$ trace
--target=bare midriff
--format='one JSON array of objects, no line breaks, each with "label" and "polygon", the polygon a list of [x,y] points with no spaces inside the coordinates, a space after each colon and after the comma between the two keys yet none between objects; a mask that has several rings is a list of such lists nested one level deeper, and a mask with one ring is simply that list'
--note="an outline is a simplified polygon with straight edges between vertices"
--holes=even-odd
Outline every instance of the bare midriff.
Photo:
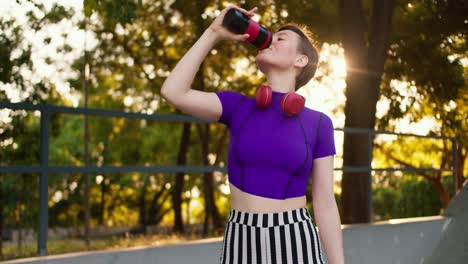
[{"label": "bare midriff", "polygon": [[306,196],[297,197],[285,199],[284,200],[267,198],[247,193],[237,188],[237,187],[230,183],[231,199],[231,208],[239,211],[257,213],[262,213],[279,212],[301,208],[306,206]]}]

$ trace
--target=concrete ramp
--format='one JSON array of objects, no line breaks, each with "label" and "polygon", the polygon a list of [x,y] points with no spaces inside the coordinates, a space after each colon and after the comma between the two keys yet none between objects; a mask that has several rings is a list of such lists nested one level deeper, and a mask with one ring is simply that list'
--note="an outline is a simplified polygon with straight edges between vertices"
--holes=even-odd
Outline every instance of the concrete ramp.
[{"label": "concrete ramp", "polygon": [[344,238],[345,260],[347,264],[419,264],[429,257],[436,245],[436,241],[440,238],[444,224],[449,220],[442,216],[431,216],[429,217],[422,217],[398,219],[394,219],[367,224],[358,224],[346,225],[343,230]]},{"label": "concrete ramp", "polygon": [[[415,218],[395,219],[368,224],[362,224],[344,225],[343,230],[346,264],[391,264],[420,264],[430,256],[442,234],[443,227],[450,220],[443,216],[432,216]],[[199,241],[183,243],[175,245],[144,247],[115,250],[108,250],[67,254],[18,260],[4,263],[24,263],[37,264],[41,263],[60,264],[70,263],[77,264],[142,264],[146,263],[157,264],[178,264],[182,263],[201,264],[217,264],[222,244],[222,237]]]},{"label": "concrete ramp", "polygon": [[454,197],[444,213],[444,216],[450,220],[444,226],[443,233],[439,240],[437,241],[436,246],[428,260],[423,264],[439,264],[437,263],[451,264],[468,263],[468,181],[465,181],[464,185],[460,190],[458,194]]}]

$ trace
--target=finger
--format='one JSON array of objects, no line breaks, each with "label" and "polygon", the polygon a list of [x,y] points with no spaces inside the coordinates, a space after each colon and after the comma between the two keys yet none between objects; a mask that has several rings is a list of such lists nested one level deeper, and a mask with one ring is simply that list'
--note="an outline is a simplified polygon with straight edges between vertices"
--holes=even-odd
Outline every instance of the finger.
[{"label": "finger", "polygon": [[253,13],[259,8],[255,7],[253,8],[249,11],[249,12]]},{"label": "finger", "polygon": [[248,39],[250,35],[248,34],[244,34],[240,37],[239,38],[238,40],[243,41],[247,41],[247,39]]},{"label": "finger", "polygon": [[257,12],[257,7],[255,7],[249,11],[248,12],[248,16],[252,17],[253,15],[254,17],[256,10]]},{"label": "finger", "polygon": [[246,41],[247,37],[248,39],[248,34],[244,34],[240,35],[235,34],[234,36],[233,34],[233,39],[237,40],[238,41]]},{"label": "finger", "polygon": [[237,5],[232,4],[231,6],[237,9],[247,15],[249,15],[252,13],[242,8],[237,6]]},{"label": "finger", "polygon": [[255,15],[255,11],[257,10],[253,9],[250,11],[249,10],[248,16],[254,16]]}]

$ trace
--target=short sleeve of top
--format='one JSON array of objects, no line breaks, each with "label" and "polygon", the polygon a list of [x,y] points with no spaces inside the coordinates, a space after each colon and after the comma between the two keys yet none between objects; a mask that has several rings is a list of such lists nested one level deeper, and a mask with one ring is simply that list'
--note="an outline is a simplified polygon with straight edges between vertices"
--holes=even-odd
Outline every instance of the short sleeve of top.
[{"label": "short sleeve of top", "polygon": [[314,149],[314,159],[323,157],[336,154],[336,151],[334,137],[334,127],[331,118],[327,115],[322,113],[322,116],[320,120],[319,127],[320,125],[317,140]]},{"label": "short sleeve of top", "polygon": [[232,117],[235,113],[237,107],[244,96],[240,93],[232,91],[227,90],[225,91],[219,91],[215,92],[219,99],[221,103],[222,107],[222,113],[218,121],[217,122],[224,124],[228,126],[230,125],[230,122]]}]

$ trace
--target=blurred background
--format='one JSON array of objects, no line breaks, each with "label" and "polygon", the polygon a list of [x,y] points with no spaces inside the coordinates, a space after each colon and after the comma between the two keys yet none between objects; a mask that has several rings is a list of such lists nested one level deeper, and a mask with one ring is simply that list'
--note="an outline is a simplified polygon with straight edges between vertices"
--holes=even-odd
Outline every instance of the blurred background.
[{"label": "blurred background", "polygon": [[[333,120],[337,153],[335,160],[334,189],[343,224],[369,223],[391,219],[440,215],[467,179],[467,93],[468,53],[466,37],[468,26],[468,9],[466,1],[364,1],[273,0],[228,2],[224,1],[81,0],[51,1],[25,0],[0,0],[0,260],[77,251],[149,245],[176,244],[180,241],[222,236],[229,209],[229,185],[225,167],[229,131],[223,125],[204,122],[182,114],[160,96],[161,85],[179,60],[196,41],[219,13],[231,3],[249,10],[258,5],[254,20],[273,31],[284,23],[292,21],[306,25],[313,31],[320,50],[320,63],[315,77],[297,92],[306,97],[306,107],[327,113]],[[207,91],[232,90],[254,97],[258,86],[267,80],[255,65],[256,48],[246,43],[223,41],[213,48],[202,64],[192,85],[193,89]],[[94,109],[93,112],[74,112],[70,109]],[[307,192],[310,211],[312,207],[309,183]]]}]

